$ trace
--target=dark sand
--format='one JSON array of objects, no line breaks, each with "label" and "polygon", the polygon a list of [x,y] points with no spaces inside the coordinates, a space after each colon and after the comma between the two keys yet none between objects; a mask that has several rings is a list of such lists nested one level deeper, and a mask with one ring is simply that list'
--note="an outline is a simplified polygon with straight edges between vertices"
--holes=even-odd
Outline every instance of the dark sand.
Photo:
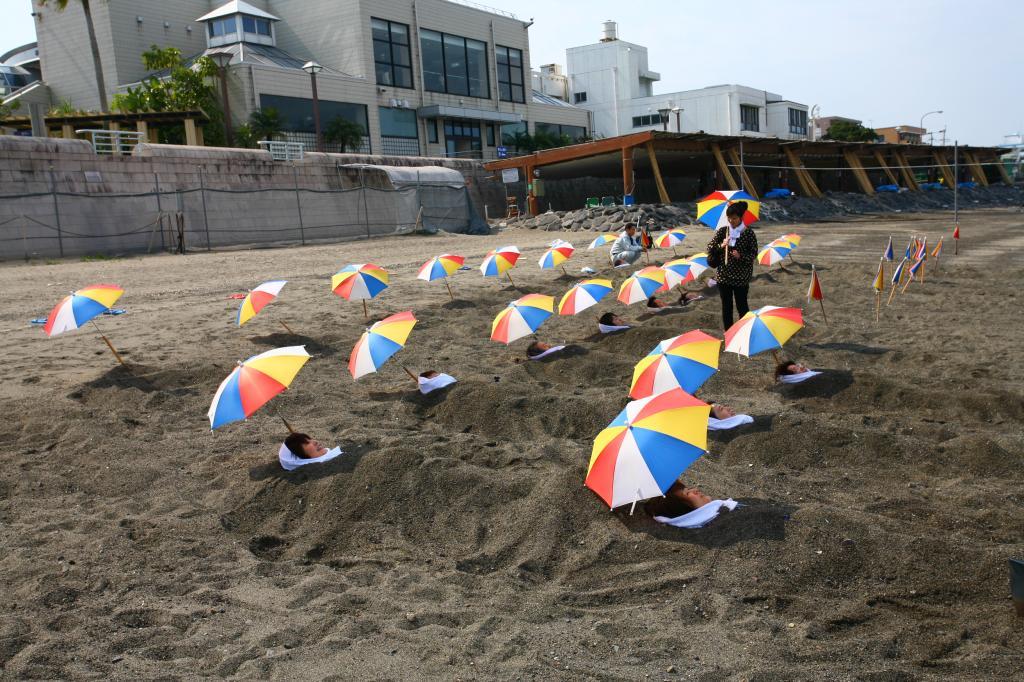
[{"label": "dark sand", "polygon": [[[1004,210],[965,214],[960,257],[951,248],[875,322],[871,279],[889,233],[901,251],[910,232],[950,236],[951,218],[941,215],[796,226],[805,240],[785,272],[761,273],[751,290],[752,304],[802,305],[812,261],[820,271],[831,326],[814,306],[786,353],[828,373],[808,385],[782,390],[770,386],[770,355],[746,359],[724,353],[720,372],[700,392],[759,418],[755,425],[711,438],[710,451],[684,477],[715,497],[733,497],[746,505],[697,532],[660,527],[643,514],[612,513],[582,484],[593,438],[624,406],[633,364],[659,340],[696,328],[720,334],[717,298],[659,317],[609,301],[577,318],[554,318],[541,329],[540,339],[579,344],[587,351],[555,362],[516,364],[528,341],[506,348],[487,339],[491,319],[509,300],[530,291],[561,295],[573,280],[535,266],[544,245],[559,234],[517,230],[493,237],[407,237],[327,246],[40,265],[6,264],[1,269],[7,381],[2,390],[0,666],[7,678],[550,679],[838,680],[1019,679],[1024,666],[1024,620],[1013,618],[1006,558],[1024,556],[1024,371],[1021,361],[1024,215]],[[370,260],[391,269],[394,285],[369,305],[373,316],[413,308],[420,320],[407,347],[377,374],[353,383],[344,364],[364,325],[361,306],[330,295],[329,276],[344,264]],[[210,432],[205,414],[217,385],[238,360],[272,347],[305,342],[314,356],[288,391],[248,421]],[[91,329],[49,339],[28,324],[70,290],[99,280],[122,284],[127,315],[98,321],[133,366],[122,370]],[[486,250],[510,242],[524,248],[514,288],[468,271],[453,276],[454,305],[441,284],[414,280],[425,257],[454,250],[476,265]],[[349,452],[333,463],[286,476],[275,464],[283,429],[274,408],[302,430]],[[271,278],[288,278],[282,297],[240,330],[229,294]],[[420,397],[400,366],[447,371],[460,381],[444,394]],[[595,338],[597,315],[616,309],[640,327],[612,337]],[[586,263],[608,273],[604,251],[588,253],[584,234],[574,234],[573,275]],[[702,250],[709,233],[695,227],[680,253]],[[761,244],[791,228],[768,225],[758,231]],[[286,334],[280,320],[305,337]]]}]

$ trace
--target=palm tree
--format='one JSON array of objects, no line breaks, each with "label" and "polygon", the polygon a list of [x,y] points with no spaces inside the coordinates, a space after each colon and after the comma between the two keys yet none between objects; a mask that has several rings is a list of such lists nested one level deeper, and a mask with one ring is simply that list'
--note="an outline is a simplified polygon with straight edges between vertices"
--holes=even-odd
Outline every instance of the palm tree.
[{"label": "palm tree", "polygon": [[277,109],[273,107],[268,107],[264,109],[257,109],[250,114],[248,126],[256,140],[270,140],[282,131],[283,125],[283,121],[281,116]]},{"label": "palm tree", "polygon": [[338,116],[331,120],[323,133],[323,139],[329,143],[337,144],[343,154],[348,149],[356,150],[360,148],[363,142],[364,130],[362,125]]},{"label": "palm tree", "polygon": [[[78,0],[83,10],[86,20],[87,29],[92,55],[101,112],[106,112],[108,108],[108,103],[105,84],[102,69],[101,59],[91,11],[90,0]],[[64,11],[67,7],[70,0],[37,0],[40,7],[50,4],[56,5],[58,11]]]}]

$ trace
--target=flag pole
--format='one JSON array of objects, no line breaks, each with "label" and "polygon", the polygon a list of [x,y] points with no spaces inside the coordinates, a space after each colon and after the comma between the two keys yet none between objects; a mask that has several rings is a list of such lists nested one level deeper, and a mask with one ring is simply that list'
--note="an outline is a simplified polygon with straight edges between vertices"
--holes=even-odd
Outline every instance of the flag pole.
[{"label": "flag pole", "polygon": [[830,325],[829,324],[825,310],[823,304],[823,300],[819,298],[819,304],[821,308],[826,324],[826,325]]},{"label": "flag pole", "polygon": [[[954,221],[955,229],[958,228],[958,187],[959,183],[958,164],[958,141],[954,140],[954,145],[954,207]],[[958,249],[958,239],[954,239],[955,247],[954,255],[957,255]]]},{"label": "flag pole", "polygon": [[876,291],[876,325],[879,321],[881,292]]}]

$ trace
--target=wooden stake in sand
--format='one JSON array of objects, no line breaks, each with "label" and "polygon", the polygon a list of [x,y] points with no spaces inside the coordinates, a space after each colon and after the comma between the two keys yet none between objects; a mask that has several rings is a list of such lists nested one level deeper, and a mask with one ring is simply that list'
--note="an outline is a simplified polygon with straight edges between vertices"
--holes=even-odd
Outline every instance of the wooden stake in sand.
[{"label": "wooden stake in sand", "polygon": [[117,360],[122,366],[126,366],[125,362],[112,344],[106,336],[101,332],[99,328],[96,324],[94,320],[90,320],[97,332],[113,354]]},{"label": "wooden stake in sand", "polygon": [[369,319],[368,312],[367,304],[365,299],[363,299],[362,302],[363,307],[364,311],[364,316],[367,320]]},{"label": "wooden stake in sand", "polygon": [[876,323],[878,323],[880,318],[880,308],[881,292],[876,292],[876,303],[875,310],[876,314],[875,319],[876,317]]}]

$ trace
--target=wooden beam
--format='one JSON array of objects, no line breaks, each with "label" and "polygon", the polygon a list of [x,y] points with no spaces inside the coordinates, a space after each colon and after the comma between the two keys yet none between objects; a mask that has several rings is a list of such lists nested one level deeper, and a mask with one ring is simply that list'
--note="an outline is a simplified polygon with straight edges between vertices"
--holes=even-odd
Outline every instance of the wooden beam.
[{"label": "wooden beam", "polygon": [[742,184],[745,191],[753,197],[758,198],[759,194],[756,189],[745,169],[740,166],[740,158],[736,148],[729,148],[727,153],[734,167],[738,168],[739,174],[743,180]]},{"label": "wooden beam", "polygon": [[536,152],[526,157],[519,157],[488,162],[484,164],[484,168],[489,171],[500,170],[505,168],[520,167],[525,163],[525,159],[529,158],[529,163],[534,166],[540,166],[600,155],[643,144],[653,139],[653,131],[645,132],[610,138],[553,149]]},{"label": "wooden beam", "polygon": [[199,146],[199,144],[197,133],[197,128],[195,120],[191,118],[186,118],[184,121],[186,140],[186,144],[190,146]]},{"label": "wooden beam", "polygon": [[67,139],[75,139],[76,136],[74,127],[71,123],[66,123],[61,125],[62,134],[62,138]]},{"label": "wooden beam", "polygon": [[622,174],[623,186],[623,194],[631,194],[633,190],[634,182],[633,147],[624,147],[621,151]]},{"label": "wooden beam", "polygon": [[659,165],[655,153],[653,142],[647,142],[645,146],[650,163],[652,168],[658,191],[660,202],[664,204],[670,204],[671,202],[662,178]]},{"label": "wooden beam", "polygon": [[900,174],[903,179],[904,183],[908,190],[913,191],[920,191],[920,187],[917,183],[916,179],[905,154],[902,150],[893,150],[892,154],[899,167]]},{"label": "wooden beam", "polygon": [[805,167],[796,150],[790,146],[783,146],[783,150],[788,161],[793,170],[805,196],[816,198],[821,198],[823,194],[816,184],[813,178]]},{"label": "wooden beam", "polygon": [[733,190],[739,189],[739,186],[734,178],[722,152],[720,145],[716,142],[712,142],[710,146],[719,171],[728,189]]},{"label": "wooden beam", "polygon": [[535,216],[539,215],[538,210],[537,197],[534,190],[534,174],[535,166],[527,164],[524,170],[525,176],[525,180],[527,184],[527,211],[531,216]]},{"label": "wooden beam", "polygon": [[854,149],[845,148],[841,151],[847,163],[850,167],[855,177],[863,192],[868,195],[873,195],[875,192],[869,177]]},{"label": "wooden beam", "polygon": [[948,164],[944,151],[937,149],[932,151],[932,155],[944,179],[946,187],[952,189],[956,182],[952,170]]},{"label": "wooden beam", "polygon": [[961,150],[960,154],[964,157],[969,170],[975,182],[982,186],[988,186],[989,184],[984,168],[980,164],[976,156],[969,150]]},{"label": "wooden beam", "polygon": [[877,149],[873,149],[873,155],[879,167],[881,168],[888,178],[891,184],[899,186],[898,178],[886,162],[881,150]]},{"label": "wooden beam", "polygon": [[1012,187],[1013,182],[1005,165],[1002,161],[999,154],[994,154],[991,158],[994,163],[999,173],[1004,184]]}]

